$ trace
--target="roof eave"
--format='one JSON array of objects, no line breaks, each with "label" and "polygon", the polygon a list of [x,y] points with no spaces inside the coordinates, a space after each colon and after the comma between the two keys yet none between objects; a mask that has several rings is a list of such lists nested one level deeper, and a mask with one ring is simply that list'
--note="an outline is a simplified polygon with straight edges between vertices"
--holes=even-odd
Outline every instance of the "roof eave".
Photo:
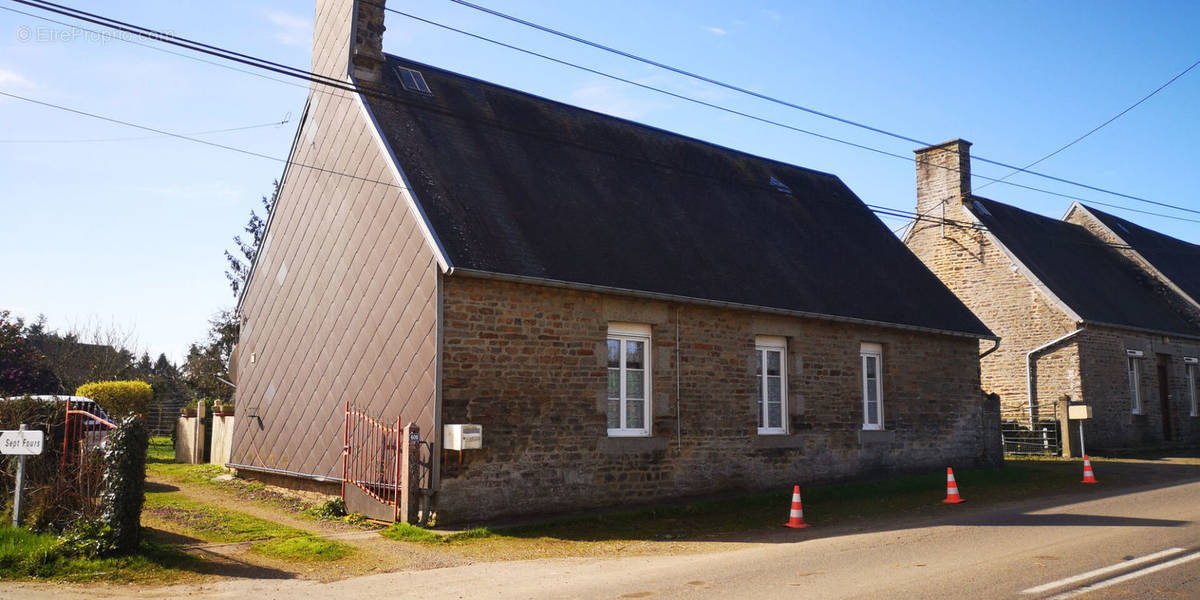
[{"label": "roof eave", "polygon": [[1110,323],[1101,321],[1089,320],[1082,320],[1081,324],[1111,328],[1155,335],[1165,337],[1181,338],[1191,340],[1200,341],[1200,333],[1185,333],[1126,325]]},{"label": "roof eave", "polygon": [[477,278],[559,288],[580,291],[614,294],[638,298],[675,302],[683,302],[714,307],[798,317],[853,324],[873,326],[966,338],[999,341],[999,337],[992,334],[985,335],[981,333],[941,329],[922,326],[811,312],[755,305],[655,292],[527,276],[493,272],[459,267],[454,270],[453,274]]}]

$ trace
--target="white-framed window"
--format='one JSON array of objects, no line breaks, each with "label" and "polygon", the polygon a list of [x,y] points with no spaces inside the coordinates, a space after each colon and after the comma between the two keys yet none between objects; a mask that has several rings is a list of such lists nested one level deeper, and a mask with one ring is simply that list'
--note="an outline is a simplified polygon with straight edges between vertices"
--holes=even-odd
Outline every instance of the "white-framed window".
[{"label": "white-framed window", "polygon": [[787,387],[787,347],[786,338],[770,336],[757,336],[756,340],[757,420],[759,434],[775,435],[787,433],[786,407]]},{"label": "white-framed window", "polygon": [[1139,415],[1143,413],[1143,406],[1140,392],[1141,364],[1141,357],[1139,353],[1139,356],[1127,355],[1130,392],[1131,408],[1131,413]]},{"label": "white-framed window", "polygon": [[608,391],[607,422],[608,436],[648,436],[650,432],[651,362],[650,325],[623,323],[609,323],[607,342],[608,368]]},{"label": "white-framed window", "polygon": [[1200,399],[1197,395],[1197,387],[1198,383],[1197,378],[1200,373],[1200,360],[1195,357],[1185,357],[1185,362],[1188,394],[1190,410],[1190,416],[1200,416]]},{"label": "white-framed window", "polygon": [[862,367],[863,430],[882,430],[884,421],[884,410],[882,390],[882,359],[883,349],[881,344],[873,343],[862,343],[860,352]]}]

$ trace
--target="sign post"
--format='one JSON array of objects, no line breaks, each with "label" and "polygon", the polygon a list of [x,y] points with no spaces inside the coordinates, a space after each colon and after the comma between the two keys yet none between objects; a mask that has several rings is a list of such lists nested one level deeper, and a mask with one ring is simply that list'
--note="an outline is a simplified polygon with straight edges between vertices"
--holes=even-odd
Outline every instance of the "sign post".
[{"label": "sign post", "polygon": [[1068,406],[1068,419],[1077,420],[1078,422],[1080,441],[1080,453],[1086,456],[1086,448],[1084,442],[1084,420],[1092,418],[1092,410],[1090,405],[1074,404]]},{"label": "sign post", "polygon": [[0,454],[18,456],[18,463],[15,482],[13,513],[13,526],[18,528],[21,513],[22,495],[26,455],[40,455],[44,447],[44,432],[37,430],[27,430],[26,424],[21,424],[19,430],[0,431]]}]

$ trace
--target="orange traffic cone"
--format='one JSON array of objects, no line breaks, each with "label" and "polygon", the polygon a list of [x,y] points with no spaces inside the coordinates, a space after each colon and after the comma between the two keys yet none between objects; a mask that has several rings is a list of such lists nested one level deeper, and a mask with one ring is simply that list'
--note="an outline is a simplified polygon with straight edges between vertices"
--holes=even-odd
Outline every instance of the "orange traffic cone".
[{"label": "orange traffic cone", "polygon": [[788,521],[785,526],[791,528],[806,528],[811,526],[804,522],[802,505],[800,492],[800,488],[798,485],[794,487],[791,505],[790,516]]},{"label": "orange traffic cone", "polygon": [[965,502],[965,500],[960,497],[955,478],[952,468],[948,467],[947,470],[947,498],[942,502],[955,504]]},{"label": "orange traffic cone", "polygon": [[1085,455],[1084,458],[1084,476],[1081,483],[1090,484],[1098,483],[1094,475],[1089,456]]}]

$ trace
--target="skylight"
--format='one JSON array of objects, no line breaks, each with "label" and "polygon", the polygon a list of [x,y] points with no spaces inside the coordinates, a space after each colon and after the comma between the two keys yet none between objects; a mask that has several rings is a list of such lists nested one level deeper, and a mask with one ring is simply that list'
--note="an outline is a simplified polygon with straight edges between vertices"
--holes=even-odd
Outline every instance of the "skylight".
[{"label": "skylight", "polygon": [[418,71],[402,67],[396,67],[397,74],[400,78],[403,87],[407,90],[433,95],[425,80],[422,74]]},{"label": "skylight", "polygon": [[769,184],[778,191],[787,194],[792,194],[792,189],[774,176],[771,176],[769,180]]}]

